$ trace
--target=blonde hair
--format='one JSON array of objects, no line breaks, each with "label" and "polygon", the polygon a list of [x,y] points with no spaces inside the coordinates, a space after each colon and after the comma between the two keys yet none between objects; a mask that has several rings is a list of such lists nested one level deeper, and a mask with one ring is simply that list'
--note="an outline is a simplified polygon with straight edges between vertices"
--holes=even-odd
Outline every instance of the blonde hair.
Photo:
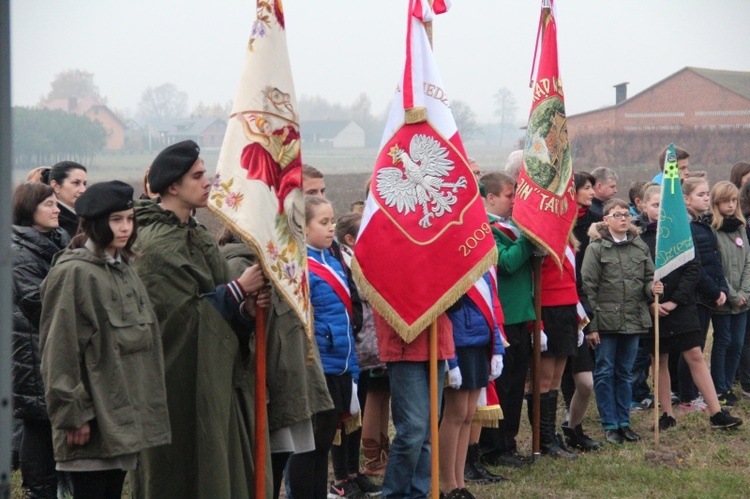
[{"label": "blonde hair", "polygon": [[652,184],[646,188],[642,196],[643,203],[648,203],[651,197],[655,195],[661,195],[661,186],[658,184]]},{"label": "blonde hair", "polygon": [[[690,177],[685,179],[681,182],[683,193],[683,197],[687,198],[696,190],[699,185],[704,184],[709,185],[707,179],[702,177]],[[689,207],[687,207],[688,211],[696,215],[700,215],[700,213],[697,213]]]},{"label": "blonde hair", "polygon": [[724,220],[724,216],[719,209],[719,204],[734,199],[736,200],[735,211],[733,216],[741,221],[744,226],[745,220],[742,214],[739,203],[739,189],[732,183],[728,181],[720,181],[714,185],[710,192],[711,202],[710,210],[713,216],[711,224],[713,228],[718,229],[722,226]]}]

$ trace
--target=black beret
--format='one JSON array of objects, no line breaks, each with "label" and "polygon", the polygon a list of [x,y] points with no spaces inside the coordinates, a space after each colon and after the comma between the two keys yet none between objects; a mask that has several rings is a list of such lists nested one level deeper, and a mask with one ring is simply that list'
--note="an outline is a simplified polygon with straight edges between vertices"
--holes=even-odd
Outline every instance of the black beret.
[{"label": "black beret", "polygon": [[95,218],[115,212],[122,211],[133,208],[133,199],[134,189],[129,185],[123,182],[115,180],[115,181],[104,182],[95,184],[87,188],[85,192],[79,196],[75,203],[76,214],[83,218]]},{"label": "black beret", "polygon": [[154,160],[150,168],[148,175],[148,181],[151,191],[159,194],[166,190],[170,185],[178,180],[189,171],[198,159],[200,152],[200,148],[197,143],[191,140],[186,140],[171,145],[160,152]]}]

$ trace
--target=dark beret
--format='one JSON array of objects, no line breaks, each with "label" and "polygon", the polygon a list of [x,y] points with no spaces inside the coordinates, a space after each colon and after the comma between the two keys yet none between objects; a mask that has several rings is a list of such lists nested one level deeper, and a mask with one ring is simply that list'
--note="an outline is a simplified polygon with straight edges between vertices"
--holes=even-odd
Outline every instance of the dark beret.
[{"label": "dark beret", "polygon": [[160,194],[189,171],[198,159],[200,152],[200,147],[193,140],[186,140],[181,142],[173,144],[161,151],[154,160],[150,168],[148,175],[148,180],[149,186],[152,192]]},{"label": "dark beret", "polygon": [[115,180],[115,181],[104,182],[95,184],[87,188],[85,192],[79,196],[75,203],[76,214],[83,218],[95,218],[115,212],[127,210],[133,207],[133,199],[134,189],[129,185],[123,182]]}]

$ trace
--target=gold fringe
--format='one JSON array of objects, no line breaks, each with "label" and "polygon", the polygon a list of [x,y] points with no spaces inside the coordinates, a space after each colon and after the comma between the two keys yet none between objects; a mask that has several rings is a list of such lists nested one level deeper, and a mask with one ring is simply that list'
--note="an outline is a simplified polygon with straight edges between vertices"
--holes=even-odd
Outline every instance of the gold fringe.
[{"label": "gold fringe", "polygon": [[344,420],[343,421],[343,426],[344,430],[347,435],[352,433],[361,427],[362,425],[361,411],[357,413]]},{"label": "gold fringe", "polygon": [[413,107],[415,108],[405,109],[405,124],[412,124],[421,123],[427,121],[426,112],[426,107]]},{"label": "gold fringe", "polygon": [[363,275],[355,254],[353,258],[351,267],[354,279],[361,294],[371,305],[388,323],[406,343],[410,343],[440,315],[470,289],[497,261],[498,255],[497,248],[494,244],[490,251],[462,278],[419,318],[412,324],[407,324],[387,301],[369,282]]},{"label": "gold fringe", "polygon": [[472,424],[490,428],[497,428],[499,419],[504,419],[504,415],[500,405],[494,405],[492,406],[478,407],[473,417]]}]

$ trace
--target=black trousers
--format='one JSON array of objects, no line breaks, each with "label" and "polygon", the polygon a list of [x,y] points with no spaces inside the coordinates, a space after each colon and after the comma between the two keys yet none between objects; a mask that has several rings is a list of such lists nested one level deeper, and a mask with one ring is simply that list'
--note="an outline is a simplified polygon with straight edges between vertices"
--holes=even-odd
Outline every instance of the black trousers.
[{"label": "black trousers", "polygon": [[23,483],[23,488],[28,491],[27,497],[33,499],[40,498],[47,498],[56,499],[58,479],[53,451],[51,422],[42,420],[23,420],[23,435],[19,450],[20,464]]},{"label": "black trousers", "polygon": [[328,454],[334,439],[340,415],[337,411],[331,410],[314,414],[313,418],[315,450],[305,453],[293,454],[289,460],[289,481],[293,497],[301,499],[326,499],[328,486]]},{"label": "black trousers", "polygon": [[74,490],[73,499],[120,499],[121,497],[126,471],[119,469],[108,470],[85,472],[70,472],[73,483]]},{"label": "black trousers", "polygon": [[525,384],[528,369],[531,350],[531,339],[524,322],[503,326],[509,345],[505,351],[503,372],[499,378],[495,380],[495,387],[505,419],[499,421],[499,428],[483,428],[480,437],[480,443],[483,448],[490,449],[501,452],[509,452],[517,449],[516,437],[519,431]]}]

